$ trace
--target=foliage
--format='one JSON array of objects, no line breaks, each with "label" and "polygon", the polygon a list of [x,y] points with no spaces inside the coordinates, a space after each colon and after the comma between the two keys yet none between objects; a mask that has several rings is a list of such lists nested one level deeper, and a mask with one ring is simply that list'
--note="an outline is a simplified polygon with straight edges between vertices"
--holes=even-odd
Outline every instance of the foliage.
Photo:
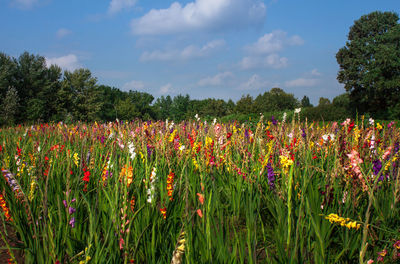
[{"label": "foliage", "polygon": [[13,87],[9,87],[0,106],[2,110],[1,118],[3,123],[10,125],[14,124],[15,118],[17,114],[19,103],[19,99],[17,90]]},{"label": "foliage", "polygon": [[354,22],[350,29],[346,45],[340,49],[336,55],[337,62],[339,63],[340,69],[337,77],[338,81],[344,84],[346,90],[350,95],[350,100],[352,108],[359,113],[369,113],[379,118],[389,118],[387,119],[399,118],[400,94],[399,88],[400,78],[400,25],[398,22],[399,18],[396,13],[375,11],[362,17]]},{"label": "foliage", "polygon": [[314,106],[310,103],[310,100],[308,96],[304,96],[301,101],[300,104],[301,107],[310,107]]}]

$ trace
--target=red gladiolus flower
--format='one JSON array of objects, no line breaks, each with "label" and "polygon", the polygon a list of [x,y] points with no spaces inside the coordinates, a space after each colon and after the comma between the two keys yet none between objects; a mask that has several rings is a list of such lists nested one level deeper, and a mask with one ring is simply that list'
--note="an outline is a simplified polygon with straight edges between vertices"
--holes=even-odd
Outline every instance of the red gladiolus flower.
[{"label": "red gladiolus flower", "polygon": [[21,156],[21,153],[22,149],[21,149],[17,146],[18,157],[19,156]]},{"label": "red gladiolus flower", "polygon": [[88,182],[89,182],[90,172],[91,171],[85,171],[84,174],[83,181]]},{"label": "red gladiolus flower", "polygon": [[163,219],[166,219],[166,213],[167,211],[165,207],[160,209],[159,209],[162,215]]},{"label": "red gladiolus flower", "polygon": [[354,121],[352,121],[349,126],[348,129],[348,133],[350,133],[354,126]]}]

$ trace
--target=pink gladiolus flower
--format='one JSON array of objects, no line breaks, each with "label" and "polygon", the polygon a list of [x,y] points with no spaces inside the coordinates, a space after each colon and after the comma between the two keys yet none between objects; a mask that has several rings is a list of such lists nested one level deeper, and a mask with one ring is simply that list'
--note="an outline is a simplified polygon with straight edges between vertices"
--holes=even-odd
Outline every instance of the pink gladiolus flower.
[{"label": "pink gladiolus flower", "polygon": [[120,238],[119,245],[121,251],[123,248],[124,243],[124,239],[122,238]]}]

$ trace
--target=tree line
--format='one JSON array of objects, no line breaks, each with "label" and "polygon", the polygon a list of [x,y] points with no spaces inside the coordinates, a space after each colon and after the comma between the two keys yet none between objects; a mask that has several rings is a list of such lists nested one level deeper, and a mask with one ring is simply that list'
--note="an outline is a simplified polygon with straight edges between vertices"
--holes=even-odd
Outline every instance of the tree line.
[{"label": "tree line", "polygon": [[[298,107],[313,108],[308,97],[304,96],[302,100],[296,99],[293,94],[287,93],[280,88],[273,88],[254,98],[249,95],[244,95],[236,103],[231,100],[226,101],[221,99],[208,98],[201,100],[191,99],[189,95],[161,96],[155,100],[154,96],[148,93],[139,91],[122,91],[117,88],[99,84],[96,79],[88,69],[79,69],[72,71],[63,71],[56,65],[47,66],[44,56],[30,54],[26,51],[17,58],[12,57],[4,53],[0,53],[0,94],[2,99],[1,104],[2,111],[0,121],[2,125],[11,125],[17,123],[26,123],[58,121],[70,122],[77,121],[109,121],[117,119],[123,120],[142,119],[167,119],[179,121],[193,117],[197,114],[203,117],[218,118],[229,116],[233,118],[237,115],[245,115],[281,111],[292,110]],[[313,109],[321,109],[335,103],[336,99],[331,103],[327,98],[320,98],[320,104]]]}]

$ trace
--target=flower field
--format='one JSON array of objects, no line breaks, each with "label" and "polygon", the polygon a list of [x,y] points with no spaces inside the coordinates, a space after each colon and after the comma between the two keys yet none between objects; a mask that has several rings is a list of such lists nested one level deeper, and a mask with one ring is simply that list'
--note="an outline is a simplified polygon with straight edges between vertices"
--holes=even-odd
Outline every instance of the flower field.
[{"label": "flower field", "polygon": [[[23,251],[25,263],[370,263],[374,262],[397,263],[400,259],[400,196],[399,155],[400,131],[393,122],[382,124],[371,119],[349,120],[324,124],[300,122],[297,111],[292,120],[263,120],[262,115],[258,124],[216,123],[207,124],[198,118],[177,124],[168,121],[146,122],[141,121],[66,125],[61,123],[7,128],[0,129],[0,156],[2,171],[0,183],[0,211],[3,225],[13,227],[18,238],[18,250]],[[10,263],[16,262],[6,231],[2,231],[1,236],[9,253]]]}]

